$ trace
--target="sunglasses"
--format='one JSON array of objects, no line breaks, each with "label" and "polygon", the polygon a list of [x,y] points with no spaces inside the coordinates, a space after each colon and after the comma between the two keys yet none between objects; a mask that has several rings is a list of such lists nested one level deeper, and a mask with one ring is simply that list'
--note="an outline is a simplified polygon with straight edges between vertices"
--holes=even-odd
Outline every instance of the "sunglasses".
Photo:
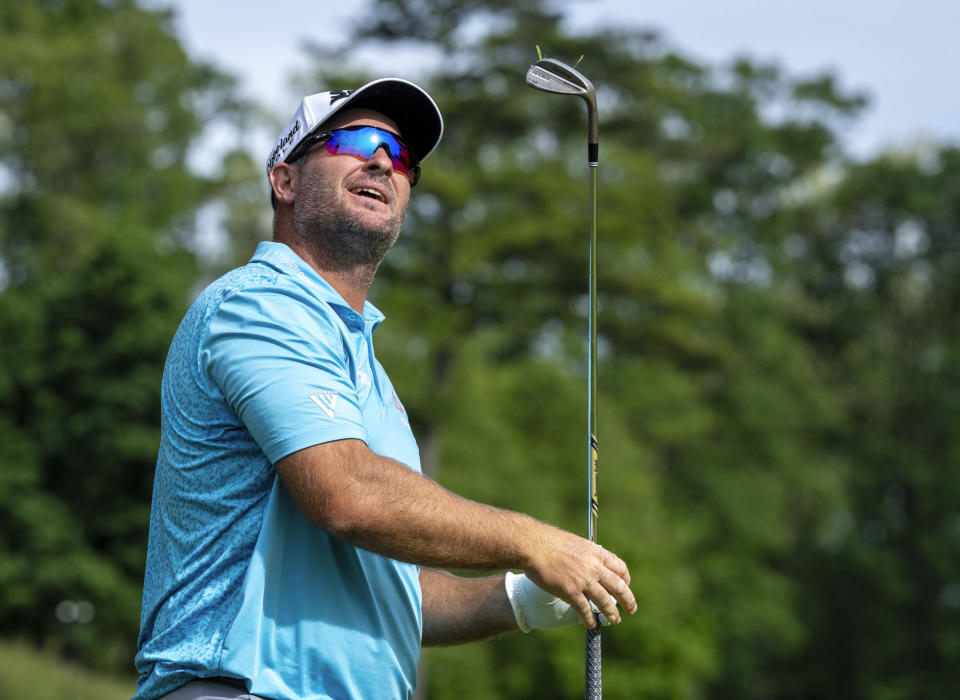
[{"label": "sunglasses", "polygon": [[411,186],[416,185],[420,175],[420,165],[414,162],[415,157],[412,151],[398,135],[377,127],[360,125],[316,133],[305,138],[285,160],[292,163],[307,153],[314,146],[321,143],[330,155],[349,155],[365,161],[371,158],[381,146],[385,146],[391,161],[393,170],[407,176]]}]

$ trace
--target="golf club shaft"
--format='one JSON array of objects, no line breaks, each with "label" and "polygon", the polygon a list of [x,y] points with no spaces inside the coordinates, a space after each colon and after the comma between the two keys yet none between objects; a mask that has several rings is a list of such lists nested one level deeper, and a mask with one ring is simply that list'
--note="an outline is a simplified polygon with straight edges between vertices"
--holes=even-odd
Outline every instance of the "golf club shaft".
[{"label": "golf club shaft", "polygon": [[[588,263],[589,273],[589,315],[588,319],[589,345],[588,377],[588,538],[596,543],[598,513],[597,490],[598,456],[597,427],[597,169],[596,144],[591,144],[589,169],[590,173],[590,221]],[[586,630],[585,661],[585,700],[599,700],[602,696],[601,647],[600,623]]]},{"label": "golf club shaft", "polygon": [[[526,81],[533,88],[552,94],[578,96],[586,101],[588,112],[588,162],[590,174],[590,226],[588,244],[588,277],[589,299],[588,328],[589,341],[588,362],[588,537],[593,543],[597,540],[596,529],[598,516],[597,491],[598,448],[597,443],[597,213],[597,170],[599,157],[598,114],[595,90],[591,81],[570,66],[551,58],[541,59],[527,70]],[[586,632],[586,658],[585,699],[594,700],[601,698],[601,648],[599,617],[596,626]]]},{"label": "golf club shaft", "polygon": [[598,451],[597,434],[597,250],[597,235],[596,231],[597,203],[596,197],[597,163],[590,163],[590,197],[591,209],[588,258],[589,302],[588,332],[589,336],[588,383],[588,452],[589,456],[588,469],[588,481],[589,487],[588,498],[588,537],[593,542],[597,541],[597,525],[598,513],[597,490]]}]

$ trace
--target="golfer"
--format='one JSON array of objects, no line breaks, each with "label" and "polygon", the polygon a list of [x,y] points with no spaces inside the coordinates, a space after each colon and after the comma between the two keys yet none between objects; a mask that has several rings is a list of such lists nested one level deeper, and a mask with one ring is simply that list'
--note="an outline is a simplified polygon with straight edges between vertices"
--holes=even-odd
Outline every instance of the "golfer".
[{"label": "golfer", "polygon": [[[421,163],[438,145],[444,124],[436,104],[423,89],[400,79],[383,79],[351,91],[323,92],[305,97],[267,160],[274,214],[273,241],[260,244],[250,262],[212,283],[195,301],[179,327],[168,354],[162,382],[162,436],[155,476],[137,663],[140,674],[135,699],[266,698],[277,700],[410,698],[415,688],[421,646],[476,641],[510,631],[583,624],[620,623],[620,612],[637,610],[626,563],[600,546],[522,514],[487,506],[455,495],[421,474],[418,450],[403,404],[374,353],[374,334],[384,317],[366,298],[378,265],[398,236]],[[523,572],[467,579],[445,573],[446,568]]]}]

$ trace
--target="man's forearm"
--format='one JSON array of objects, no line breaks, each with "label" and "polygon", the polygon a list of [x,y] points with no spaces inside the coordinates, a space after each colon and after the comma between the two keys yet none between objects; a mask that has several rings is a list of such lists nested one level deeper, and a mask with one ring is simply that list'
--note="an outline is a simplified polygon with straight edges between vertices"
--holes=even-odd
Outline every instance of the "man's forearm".
[{"label": "man's forearm", "polygon": [[440,571],[424,568],[420,572],[420,581],[422,592],[423,633],[422,646],[450,645],[486,639],[518,628],[515,617],[505,591],[503,575],[479,578],[462,578]]},{"label": "man's forearm", "polygon": [[[493,569],[525,568],[524,551],[537,529],[553,529],[525,515],[481,504],[459,496],[397,462],[375,454],[360,441],[346,440],[310,448],[281,460],[277,468],[300,510],[312,521],[340,539],[391,558],[431,567]],[[323,464],[315,464],[318,452],[322,452]]]},{"label": "man's forearm", "polygon": [[632,614],[637,606],[629,586],[629,570],[623,561],[597,544],[522,514],[478,503],[455,494],[401,464],[373,453],[361,440],[343,440],[309,447],[277,461],[276,469],[296,505],[309,520],[343,541],[397,560],[443,569],[523,570],[531,581],[547,592],[570,603],[586,626],[595,625],[590,600],[615,624],[621,619],[616,603]]}]

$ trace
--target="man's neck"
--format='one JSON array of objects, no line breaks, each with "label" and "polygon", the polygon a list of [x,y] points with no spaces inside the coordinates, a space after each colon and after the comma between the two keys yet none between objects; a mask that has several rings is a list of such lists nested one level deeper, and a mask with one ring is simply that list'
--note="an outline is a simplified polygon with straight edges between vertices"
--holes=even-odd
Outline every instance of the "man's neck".
[{"label": "man's neck", "polygon": [[353,271],[346,272],[326,270],[311,263],[312,267],[328,282],[355,311],[362,314],[372,278],[372,273],[368,276],[365,272]]},{"label": "man's neck", "polygon": [[368,292],[373,280],[377,267],[359,266],[348,269],[336,269],[327,263],[318,252],[295,241],[280,237],[275,237],[276,241],[283,243],[289,247],[300,257],[305,261],[339,293],[349,306],[359,313],[362,313]]}]

